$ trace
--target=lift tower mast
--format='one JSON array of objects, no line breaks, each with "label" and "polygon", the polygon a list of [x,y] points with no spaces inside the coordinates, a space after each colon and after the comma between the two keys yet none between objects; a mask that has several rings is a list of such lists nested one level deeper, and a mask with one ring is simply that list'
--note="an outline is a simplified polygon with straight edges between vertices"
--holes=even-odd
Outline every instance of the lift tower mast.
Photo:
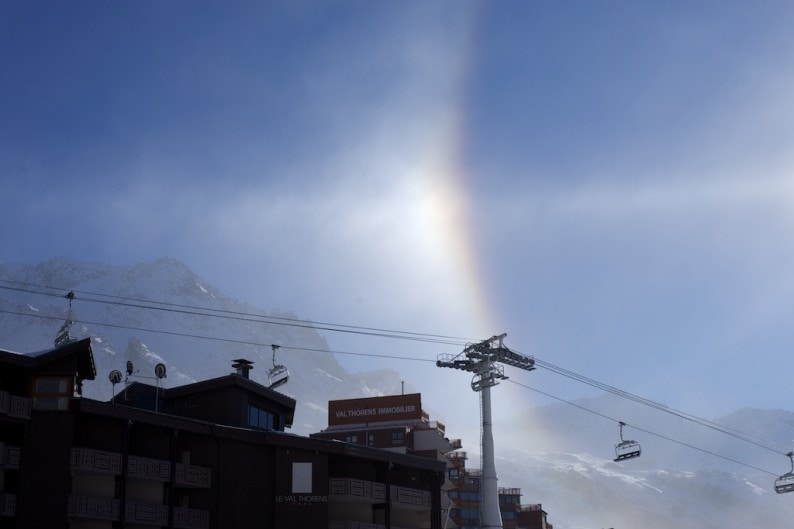
[{"label": "lift tower mast", "polygon": [[495,464],[491,411],[490,388],[499,383],[499,379],[507,379],[502,363],[530,371],[534,369],[534,358],[513,352],[503,345],[503,340],[506,334],[500,334],[479,343],[467,345],[459,355],[443,354],[437,358],[437,366],[454,368],[474,373],[471,384],[472,389],[480,394],[481,415],[482,419],[481,432],[482,473],[481,480],[482,501],[481,506],[481,527],[484,529],[503,528],[499,505],[498,488]]}]

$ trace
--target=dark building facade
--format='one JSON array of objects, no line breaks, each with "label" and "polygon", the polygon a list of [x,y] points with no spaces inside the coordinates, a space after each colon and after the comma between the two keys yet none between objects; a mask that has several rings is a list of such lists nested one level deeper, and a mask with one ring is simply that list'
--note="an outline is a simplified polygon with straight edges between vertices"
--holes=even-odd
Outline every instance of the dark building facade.
[{"label": "dark building facade", "polygon": [[[332,439],[435,459],[445,463],[447,476],[442,487],[441,501],[445,528],[476,529],[480,528],[481,491],[480,470],[466,468],[467,454],[460,450],[462,446],[461,439],[447,439],[445,425],[437,421],[431,421],[429,415],[422,409],[420,393],[339,400],[329,402],[328,428],[310,436],[319,439]],[[552,529],[540,504],[521,504],[521,488],[499,488],[499,505],[504,529]]]},{"label": "dark building facade", "polygon": [[34,356],[0,351],[0,528],[176,528],[199,529],[271,528],[276,529],[442,529],[440,494],[447,465],[436,460],[349,443],[295,436],[286,432],[293,418],[296,401],[236,373],[171,389],[134,382],[117,392],[110,403],[81,398],[82,384],[97,378],[90,341],[86,338]]}]

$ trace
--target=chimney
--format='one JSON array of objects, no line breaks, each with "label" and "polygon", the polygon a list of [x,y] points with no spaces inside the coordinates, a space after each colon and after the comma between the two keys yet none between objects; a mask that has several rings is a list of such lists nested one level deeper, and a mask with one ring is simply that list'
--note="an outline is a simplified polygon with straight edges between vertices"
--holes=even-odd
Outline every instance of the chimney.
[{"label": "chimney", "polygon": [[232,366],[236,370],[236,374],[241,376],[244,378],[249,379],[249,373],[252,368],[253,362],[245,359],[237,359],[232,361],[234,362]]}]

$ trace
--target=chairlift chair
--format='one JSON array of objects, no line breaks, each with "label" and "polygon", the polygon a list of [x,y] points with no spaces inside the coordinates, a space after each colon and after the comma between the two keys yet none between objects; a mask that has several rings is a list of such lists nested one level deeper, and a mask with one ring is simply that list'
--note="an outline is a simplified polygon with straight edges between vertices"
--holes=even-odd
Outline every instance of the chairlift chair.
[{"label": "chairlift chair", "polygon": [[639,443],[633,440],[623,440],[623,427],[627,425],[623,422],[619,422],[620,428],[620,436],[621,442],[615,445],[615,451],[616,457],[613,461],[617,462],[641,456],[641,447]]},{"label": "chairlift chair", "polygon": [[780,494],[790,492],[794,492],[794,452],[790,452],[786,455],[791,459],[791,471],[779,477],[775,480],[775,491]]},{"label": "chairlift chair", "polygon": [[289,372],[286,366],[275,363],[275,355],[276,351],[280,346],[272,343],[273,357],[273,367],[268,370],[268,389],[274,389],[286,383],[289,378]]}]

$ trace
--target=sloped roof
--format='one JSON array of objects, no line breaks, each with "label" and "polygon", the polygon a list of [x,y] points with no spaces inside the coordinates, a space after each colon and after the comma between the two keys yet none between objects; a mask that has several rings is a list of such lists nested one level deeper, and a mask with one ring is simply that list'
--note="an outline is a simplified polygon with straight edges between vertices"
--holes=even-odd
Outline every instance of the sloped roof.
[{"label": "sloped roof", "polygon": [[230,374],[224,376],[167,389],[165,393],[170,398],[180,397],[228,387],[239,387],[247,391],[252,392],[286,407],[295,408],[296,404],[296,400],[283,394],[268,388],[260,384],[242,376],[235,374]]},{"label": "sloped roof", "polygon": [[94,380],[96,376],[96,369],[94,361],[90,337],[67,344],[57,348],[28,354],[21,354],[0,350],[0,361],[31,368],[40,368],[52,363],[72,357],[75,359],[78,377],[84,380]]},{"label": "sloped roof", "polygon": [[97,372],[94,361],[90,337],[85,339],[74,341],[60,347],[31,355],[35,358],[40,366],[66,358],[70,356],[74,356],[77,362],[77,373],[79,377],[85,380],[95,380]]}]

